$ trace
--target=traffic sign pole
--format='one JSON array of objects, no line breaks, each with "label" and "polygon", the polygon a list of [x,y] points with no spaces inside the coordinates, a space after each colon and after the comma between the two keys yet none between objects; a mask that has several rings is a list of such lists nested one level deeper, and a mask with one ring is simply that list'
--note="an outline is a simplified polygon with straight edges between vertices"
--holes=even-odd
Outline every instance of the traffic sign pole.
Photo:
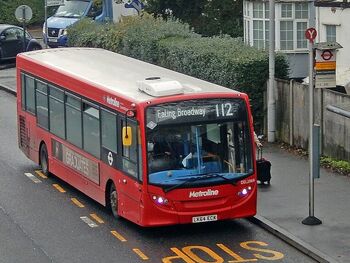
[{"label": "traffic sign pole", "polygon": [[44,38],[45,38],[47,39],[43,39],[45,43],[45,47],[47,50],[48,46],[48,32],[47,17],[47,0],[45,0],[45,31]]},{"label": "traffic sign pole", "polygon": [[[23,19],[23,24],[22,22],[23,30],[23,52],[27,51],[26,50],[26,30],[25,23],[25,19]],[[22,17],[25,18],[26,16],[26,9],[24,8],[22,8]]]},{"label": "traffic sign pole", "polygon": [[15,11],[15,16],[18,21],[22,23],[23,31],[23,45],[22,47],[24,53],[26,50],[26,26],[25,28],[26,23],[30,21],[33,15],[32,10],[29,6],[25,5],[20,5],[22,6],[18,6]]},{"label": "traffic sign pole", "polygon": [[303,224],[308,225],[318,225],[322,223],[319,219],[314,216],[314,168],[313,164],[314,160],[314,138],[313,140],[314,128],[314,56],[313,52],[314,48],[314,40],[317,36],[317,32],[314,28],[310,28],[305,31],[305,37],[309,40],[309,216],[302,221]]}]

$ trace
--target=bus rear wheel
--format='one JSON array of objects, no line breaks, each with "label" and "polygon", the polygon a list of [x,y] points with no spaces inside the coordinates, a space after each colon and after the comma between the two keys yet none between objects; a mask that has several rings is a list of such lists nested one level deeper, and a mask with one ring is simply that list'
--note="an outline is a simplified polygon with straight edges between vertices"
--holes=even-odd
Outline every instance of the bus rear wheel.
[{"label": "bus rear wheel", "polygon": [[118,209],[118,194],[115,186],[113,182],[112,182],[110,186],[109,193],[109,207],[112,213],[115,218],[119,218]]},{"label": "bus rear wheel", "polygon": [[44,173],[47,176],[49,176],[49,171],[48,154],[47,148],[44,142],[40,148],[40,164],[43,175]]}]

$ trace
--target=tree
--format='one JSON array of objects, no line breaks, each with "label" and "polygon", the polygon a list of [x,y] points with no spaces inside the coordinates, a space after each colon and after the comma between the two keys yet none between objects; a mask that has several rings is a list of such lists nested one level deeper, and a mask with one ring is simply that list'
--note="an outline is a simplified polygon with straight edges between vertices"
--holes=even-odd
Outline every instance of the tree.
[{"label": "tree", "polygon": [[195,32],[199,33],[205,36],[211,36],[221,34],[227,34],[233,37],[239,37],[243,36],[243,16],[242,12],[243,4],[243,0],[190,0],[192,1],[184,0],[147,0],[146,11],[167,18],[173,16],[188,24],[194,28]]}]

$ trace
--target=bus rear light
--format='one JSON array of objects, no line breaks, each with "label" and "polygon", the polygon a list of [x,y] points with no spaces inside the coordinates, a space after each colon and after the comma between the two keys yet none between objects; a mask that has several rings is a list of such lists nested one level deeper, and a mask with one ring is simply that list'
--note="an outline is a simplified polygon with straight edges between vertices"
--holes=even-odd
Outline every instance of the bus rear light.
[{"label": "bus rear light", "polygon": [[155,203],[159,205],[168,205],[168,203],[169,203],[167,199],[161,196],[159,196],[153,195],[152,198]]},{"label": "bus rear light", "polygon": [[237,193],[237,195],[242,197],[247,195],[252,189],[252,188],[253,187],[249,186],[245,188],[244,188],[240,191]]}]

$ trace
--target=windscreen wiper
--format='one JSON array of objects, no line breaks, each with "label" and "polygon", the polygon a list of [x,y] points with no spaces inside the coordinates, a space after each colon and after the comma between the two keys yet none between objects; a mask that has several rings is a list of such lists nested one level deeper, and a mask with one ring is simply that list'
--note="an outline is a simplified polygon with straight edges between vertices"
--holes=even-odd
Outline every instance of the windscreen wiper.
[{"label": "windscreen wiper", "polygon": [[212,177],[207,177],[207,175],[201,175],[199,176],[191,177],[180,183],[166,188],[163,188],[165,193],[166,193],[170,191],[180,187],[190,182],[192,182],[203,179],[211,178]]},{"label": "windscreen wiper", "polygon": [[223,175],[218,173],[209,173],[204,175],[208,176],[206,177],[209,178],[216,178],[218,177],[223,179],[229,182],[233,185],[235,186],[237,185],[237,181],[241,179],[237,178],[239,179],[231,179],[227,178]]},{"label": "windscreen wiper", "polygon": [[170,191],[180,187],[190,182],[193,182],[199,180],[205,179],[216,178],[218,177],[223,179],[229,182],[233,185],[237,185],[236,184],[239,179],[229,179],[224,176],[224,175],[216,173],[208,173],[206,174],[199,174],[198,176],[189,178],[182,182],[178,184],[165,188],[163,188],[166,193]]}]

